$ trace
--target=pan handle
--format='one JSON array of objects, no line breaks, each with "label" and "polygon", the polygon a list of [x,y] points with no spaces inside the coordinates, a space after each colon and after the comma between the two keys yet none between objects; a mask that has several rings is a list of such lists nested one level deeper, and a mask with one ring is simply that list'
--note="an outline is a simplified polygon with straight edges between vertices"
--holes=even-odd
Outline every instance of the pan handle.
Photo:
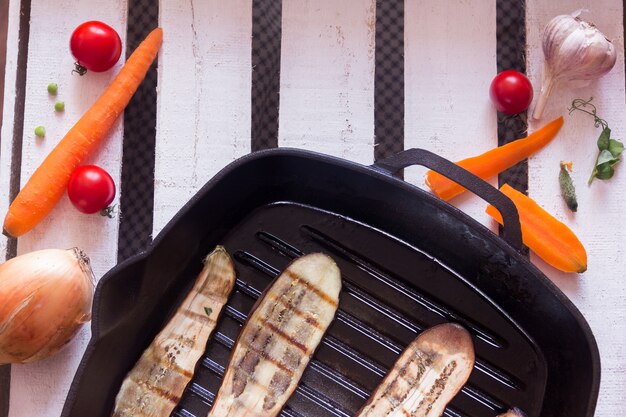
[{"label": "pan handle", "polygon": [[444,176],[466,188],[496,208],[502,214],[504,226],[504,238],[511,246],[518,250],[522,250],[522,236],[518,210],[512,201],[497,189],[475,175],[453,163],[429,151],[422,149],[413,148],[398,153],[390,157],[377,161],[371,168],[389,175],[393,174],[408,166],[417,165],[424,166]]}]

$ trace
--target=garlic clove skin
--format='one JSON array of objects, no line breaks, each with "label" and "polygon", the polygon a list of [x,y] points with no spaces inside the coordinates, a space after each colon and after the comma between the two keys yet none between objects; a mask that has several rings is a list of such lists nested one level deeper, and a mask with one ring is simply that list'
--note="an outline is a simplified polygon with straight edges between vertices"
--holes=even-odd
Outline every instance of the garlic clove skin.
[{"label": "garlic clove skin", "polygon": [[542,46],[546,62],[555,76],[560,79],[577,80],[590,80],[595,79],[609,72],[615,64],[617,56],[614,45],[592,24],[577,17],[580,11],[573,15],[564,15],[558,16],[551,20],[545,28]]},{"label": "garlic clove skin", "polygon": [[0,266],[0,364],[9,363],[27,363],[45,358],[53,354],[70,341],[82,325],[90,319],[94,287],[94,280],[87,256],[78,248],[67,250],[51,249],[32,252],[13,258]]},{"label": "garlic clove skin", "polygon": [[541,117],[548,98],[556,84],[564,82],[578,82],[595,80],[609,72],[616,63],[617,53],[612,42],[592,24],[583,20],[578,17],[580,10],[570,15],[563,15],[557,16],[550,21],[544,31],[542,46],[545,58],[543,67],[541,92],[533,116],[536,120]]}]

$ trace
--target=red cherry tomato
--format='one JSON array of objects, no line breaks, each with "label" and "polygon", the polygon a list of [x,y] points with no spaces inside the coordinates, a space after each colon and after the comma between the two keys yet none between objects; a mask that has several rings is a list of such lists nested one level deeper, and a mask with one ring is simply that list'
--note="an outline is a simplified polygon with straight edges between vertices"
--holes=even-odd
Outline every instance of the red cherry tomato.
[{"label": "red cherry tomato", "polygon": [[490,87],[490,97],[496,108],[500,112],[508,114],[518,114],[529,108],[533,98],[533,89],[531,83],[525,75],[519,72],[512,70],[507,70],[498,74],[493,80]]},{"label": "red cherry tomato", "polygon": [[71,53],[77,61],[77,66],[76,71],[83,74],[87,69],[96,72],[101,72],[106,71],[113,67],[120,57],[122,50],[121,40],[118,34],[113,28],[102,22],[96,21],[88,21],[78,26],[71,35],[70,44]]},{"label": "red cherry tomato", "polygon": [[115,197],[116,189],[113,179],[104,169],[94,165],[79,166],[72,174],[68,186],[68,195],[73,205],[81,212],[91,214],[99,211],[108,207]]}]

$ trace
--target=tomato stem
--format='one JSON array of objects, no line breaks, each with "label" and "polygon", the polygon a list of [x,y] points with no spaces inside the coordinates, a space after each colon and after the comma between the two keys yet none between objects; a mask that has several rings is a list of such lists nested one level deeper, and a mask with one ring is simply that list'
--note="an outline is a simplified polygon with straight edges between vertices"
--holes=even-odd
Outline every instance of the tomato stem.
[{"label": "tomato stem", "polygon": [[115,205],[111,205],[111,206],[105,208],[101,210],[100,210],[99,214],[104,217],[107,217],[111,219],[114,218],[115,209]]},{"label": "tomato stem", "polygon": [[86,68],[78,63],[79,62],[75,62],[75,67],[72,71],[72,73],[77,73],[81,76],[85,75],[87,72],[87,68]]}]

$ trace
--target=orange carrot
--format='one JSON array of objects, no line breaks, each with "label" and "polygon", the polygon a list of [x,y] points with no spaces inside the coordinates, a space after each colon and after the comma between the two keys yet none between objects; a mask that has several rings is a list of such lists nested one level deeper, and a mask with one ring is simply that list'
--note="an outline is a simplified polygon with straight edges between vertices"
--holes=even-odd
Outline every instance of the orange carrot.
[{"label": "orange carrot", "polygon": [[[549,143],[559,131],[563,124],[563,118],[559,117],[528,136],[509,143],[486,152],[481,155],[465,159],[456,164],[462,167],[483,179],[489,179],[527,158]],[[426,185],[440,198],[447,201],[465,191],[464,187],[433,171],[428,171],[426,178]]]},{"label": "orange carrot", "polygon": [[153,30],[131,55],[116,77],[99,98],[67,133],[36,170],[12,203],[4,221],[4,233],[11,236],[18,237],[29,231],[47,216],[64,194],[71,175],[75,168],[87,158],[107,136],[114,123],[126,107],[156,57],[162,43],[163,34],[162,29],[158,28]]},{"label": "orange carrot", "polygon": [[[587,268],[587,255],[584,247],[573,231],[542,208],[534,200],[505,184],[499,189],[513,201],[519,212],[523,241],[528,247],[547,263],[561,271],[583,273]],[[499,223],[503,223],[501,215],[495,207],[488,206],[486,212]]]}]

